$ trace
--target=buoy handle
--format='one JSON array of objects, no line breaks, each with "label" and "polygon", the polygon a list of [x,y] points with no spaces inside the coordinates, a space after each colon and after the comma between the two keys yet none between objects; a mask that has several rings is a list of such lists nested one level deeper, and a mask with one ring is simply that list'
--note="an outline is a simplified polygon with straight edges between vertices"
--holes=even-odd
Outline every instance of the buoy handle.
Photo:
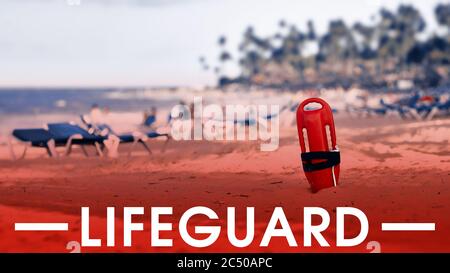
[{"label": "buoy handle", "polygon": [[[330,133],[332,148],[333,150],[337,150],[335,127],[333,117],[332,109],[327,102],[320,98],[310,98],[305,100],[298,106],[297,111],[297,121],[302,121],[304,116],[311,114],[316,114],[320,113],[321,121],[324,123],[321,125],[325,126],[328,125]],[[309,110],[305,110],[305,107],[311,103],[317,103],[323,107],[319,109]],[[305,152],[305,145],[304,140],[300,137],[300,144]],[[304,127],[304,122],[299,122],[298,125],[302,124],[302,128],[298,128],[299,132],[299,137],[300,133]]]}]

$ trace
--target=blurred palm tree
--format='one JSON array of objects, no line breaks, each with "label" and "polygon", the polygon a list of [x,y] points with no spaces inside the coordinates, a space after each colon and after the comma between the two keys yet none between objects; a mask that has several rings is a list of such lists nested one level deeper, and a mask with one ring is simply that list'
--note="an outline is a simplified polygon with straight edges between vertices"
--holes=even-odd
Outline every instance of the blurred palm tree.
[{"label": "blurred palm tree", "polygon": [[249,26],[245,31],[243,40],[239,47],[240,52],[241,50],[242,58],[238,61],[242,68],[242,77],[249,79],[251,79],[262,71],[264,66],[267,62],[267,59],[263,56],[267,56],[270,51],[272,47],[270,39],[266,39],[258,37],[255,33],[253,27]]},{"label": "blurred palm tree", "polygon": [[334,20],[329,23],[328,31],[319,39],[319,46],[318,61],[323,63],[322,67],[324,67],[326,74],[329,74],[328,78],[331,76],[330,80],[334,82],[340,77],[352,77],[353,67],[356,56],[357,58],[358,51],[356,43],[351,30],[347,26],[343,20],[340,19]]},{"label": "blurred palm tree", "polygon": [[[414,6],[402,4],[394,11],[383,8],[379,11],[379,17],[372,16],[369,25],[357,21],[350,27],[341,19],[330,21],[326,32],[319,36],[312,20],[307,21],[306,30],[302,31],[296,26],[288,23],[284,20],[278,21],[278,28],[274,34],[266,37],[258,36],[251,25],[245,30],[239,48],[239,58],[236,59],[241,70],[240,80],[251,83],[270,84],[275,82],[293,84],[306,83],[311,77],[305,77],[305,70],[314,75],[313,79],[318,83],[331,80],[335,82],[345,80],[363,85],[367,82],[377,82],[378,86],[387,84],[384,78],[398,79],[406,77],[423,80],[430,79],[430,85],[440,83],[437,66],[444,67],[450,72],[450,3],[437,5],[434,11],[438,23],[447,29],[445,36],[433,35],[425,40],[417,38],[425,30],[426,24],[422,15]],[[234,60],[226,47],[228,43],[226,36],[221,36],[218,40],[220,51],[219,58],[220,66],[215,69],[219,77],[224,77],[224,65]],[[311,55],[310,45],[317,45],[318,50]],[[205,59],[200,59],[200,64],[205,68],[209,67]]]},{"label": "blurred palm tree", "polygon": [[[440,4],[436,6],[435,11],[435,16],[437,21],[439,25],[444,26],[447,30],[445,39],[440,39],[436,38],[432,40],[436,42],[432,44],[439,49],[441,57],[443,63],[450,64],[450,3],[446,4]],[[449,71],[450,74],[450,68]]]},{"label": "blurred palm tree", "polygon": [[209,70],[209,65],[208,65],[205,57],[204,56],[200,56],[199,59],[200,67],[201,65],[202,69],[206,71]]},{"label": "blurred palm tree", "polygon": [[312,20],[308,20],[307,25],[307,38],[310,40],[315,40],[316,38],[316,32],[314,22]]},{"label": "blurred palm tree", "polygon": [[[379,43],[378,50],[379,60],[387,63],[388,69],[393,68],[389,65],[394,65],[395,72],[398,72],[405,68],[407,53],[413,48],[417,41],[416,36],[425,29],[426,25],[425,21],[419,11],[410,5],[400,5],[397,10],[396,14],[383,8],[380,12],[382,20],[378,26]],[[386,65],[385,65],[383,70],[386,69]]]},{"label": "blurred palm tree", "polygon": [[[219,56],[220,67],[217,70],[216,68],[217,73],[216,71],[217,74],[224,73],[226,73],[226,67],[225,69],[227,62],[228,62],[232,60],[232,56],[231,55],[226,48],[227,40],[228,39],[224,36],[220,36],[218,40],[218,43],[221,49]],[[224,75],[219,75],[222,77],[224,77]]]},{"label": "blurred palm tree", "polygon": [[364,25],[363,23],[358,22],[353,25],[353,30],[355,34],[355,40],[358,51],[359,58],[363,60],[367,60],[374,59],[377,55],[377,45],[375,42],[375,27],[371,26]]},{"label": "blurred palm tree", "polygon": [[441,25],[446,27],[447,29],[447,35],[450,35],[450,4],[441,4],[437,5],[434,11],[435,11],[435,14],[437,22]]}]

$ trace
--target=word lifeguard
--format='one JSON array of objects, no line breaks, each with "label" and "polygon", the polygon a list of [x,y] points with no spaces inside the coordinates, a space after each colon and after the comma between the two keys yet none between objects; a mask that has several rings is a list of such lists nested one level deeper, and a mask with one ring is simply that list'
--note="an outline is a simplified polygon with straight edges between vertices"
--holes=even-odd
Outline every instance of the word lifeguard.
[{"label": "word lifeguard", "polygon": [[[214,245],[221,233],[221,227],[218,223],[219,217],[215,211],[207,207],[191,207],[182,214],[178,222],[178,232],[184,242],[194,248],[202,248]],[[366,238],[369,230],[368,218],[361,210],[351,207],[337,207],[336,212],[336,246],[341,247],[360,245]],[[312,246],[312,237],[323,247],[329,247],[329,243],[322,234],[330,225],[330,215],[325,209],[318,207],[305,207],[303,221],[303,246],[308,247]],[[290,247],[297,247],[298,243],[282,207],[276,207],[273,211],[262,238],[258,243],[260,247],[269,247],[271,239],[275,237],[281,237],[285,239]],[[255,241],[255,207],[246,207],[246,236],[236,236],[236,210],[233,206],[227,208],[226,224],[227,228],[226,232],[229,243],[233,246],[239,248],[247,247]],[[150,247],[170,247],[174,246],[174,240],[167,235],[163,238],[161,232],[173,231],[173,223],[161,221],[160,216],[171,216],[173,212],[173,207],[150,207]],[[144,207],[123,207],[123,246],[132,247],[132,236],[134,232],[144,231],[144,224],[140,222],[132,222],[132,216],[144,215],[145,211]],[[105,245],[102,239],[91,237],[89,229],[89,207],[83,207],[81,211],[82,232],[81,247],[99,247]],[[115,207],[107,207],[106,246],[112,247],[116,246],[115,229]],[[345,238],[344,217],[355,217],[359,220],[360,226],[359,234],[350,238]],[[211,225],[192,226],[188,227],[188,223],[191,218],[198,215],[209,218]],[[312,217],[321,217],[321,223],[316,225],[312,224]]]}]

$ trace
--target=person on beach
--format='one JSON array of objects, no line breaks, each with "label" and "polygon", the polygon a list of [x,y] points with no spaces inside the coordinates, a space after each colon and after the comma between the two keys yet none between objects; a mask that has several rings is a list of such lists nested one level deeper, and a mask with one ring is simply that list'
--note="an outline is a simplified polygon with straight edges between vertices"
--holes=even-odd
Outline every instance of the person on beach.
[{"label": "person on beach", "polygon": [[103,115],[101,110],[100,109],[99,105],[96,103],[94,103],[91,107],[89,115],[91,123],[96,124],[102,123],[103,119]]},{"label": "person on beach", "polygon": [[108,117],[110,111],[109,107],[105,106],[101,110],[98,104],[94,103],[91,108],[89,115],[89,122],[94,125],[95,125],[95,127],[101,131],[102,131],[102,134],[107,134],[112,131],[112,130],[107,123],[107,115]]},{"label": "person on beach", "polygon": [[151,111],[145,111],[143,117],[144,115],[143,121],[143,125],[146,127],[153,128],[155,125],[157,112],[157,108],[154,106],[152,106],[150,110]]}]

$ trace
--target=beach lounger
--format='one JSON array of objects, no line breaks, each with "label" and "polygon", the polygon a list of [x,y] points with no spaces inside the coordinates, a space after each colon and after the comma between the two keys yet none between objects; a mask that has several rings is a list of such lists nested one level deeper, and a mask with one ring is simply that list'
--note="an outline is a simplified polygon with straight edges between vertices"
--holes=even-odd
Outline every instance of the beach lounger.
[{"label": "beach lounger", "polygon": [[425,116],[426,120],[430,120],[434,118],[435,116],[439,114],[446,115],[450,114],[450,99],[449,99],[445,102],[441,103],[437,103],[431,107],[431,109],[426,117]]},{"label": "beach lounger", "polygon": [[[84,153],[87,155],[83,145],[95,145],[98,153],[101,154],[102,149],[100,146],[106,138],[93,136],[79,126],[66,123],[54,123],[52,124],[48,124],[46,128],[18,129],[13,130],[12,135],[20,141],[28,144],[32,147],[41,147],[46,149],[49,156],[56,157],[59,155],[56,150],[56,147],[65,146],[65,155],[70,154],[73,145],[80,145]],[[11,156],[15,159],[17,158],[12,148],[11,140],[10,145]],[[28,146],[26,146],[20,158],[24,158],[26,154]]]},{"label": "beach lounger", "polygon": [[422,119],[420,114],[424,109],[418,109],[416,105],[418,100],[416,94],[412,97],[407,97],[400,100],[394,103],[386,103],[382,97],[379,101],[379,107],[370,107],[352,108],[347,111],[351,112],[355,112],[359,114],[365,116],[374,116],[372,115],[381,116],[386,116],[392,114],[396,114],[403,119],[409,117],[417,119]]},{"label": "beach lounger", "polygon": [[113,129],[109,125],[105,124],[99,125],[95,125],[87,121],[87,119],[82,115],[80,115],[80,118],[83,123],[88,129],[89,133],[97,135],[105,136],[112,135],[116,136],[120,139],[120,143],[133,143],[130,147],[128,155],[130,156],[136,144],[141,144],[147,152],[151,155],[152,151],[146,142],[148,138],[152,138],[165,137],[166,141],[163,146],[162,152],[164,152],[168,141],[170,140],[169,134],[161,134],[153,131],[145,133],[136,131],[130,134],[119,134],[115,133]]},{"label": "beach lounger", "polygon": [[[55,148],[57,144],[61,145],[65,145],[66,141],[62,139],[58,139],[54,136],[44,129],[15,129],[12,133],[13,136],[22,142],[27,143],[33,147],[40,147],[45,148],[49,156],[56,156],[57,154]],[[17,158],[14,152],[12,145],[11,140],[9,140],[9,145],[11,157],[15,160]],[[27,150],[27,146],[25,146],[21,156],[18,158],[24,158],[26,154]]]},{"label": "beach lounger", "polygon": [[[62,138],[72,135],[71,144],[81,144],[84,152],[84,145],[95,145],[97,152],[101,157],[103,154],[103,150],[106,146],[109,152],[117,154],[118,145],[109,142],[115,138],[121,143],[132,143],[132,147],[130,148],[129,155],[131,155],[131,151],[135,144],[139,143],[143,145],[146,151],[151,155],[151,151],[145,142],[143,136],[137,136],[129,134],[119,135],[114,134],[102,135],[98,135],[92,132],[90,132],[82,128],[77,125],[66,123],[58,123],[54,124],[49,124],[48,127],[50,132],[55,135]],[[66,154],[70,154],[70,145],[68,149]]]},{"label": "beach lounger", "polygon": [[58,139],[67,139],[65,155],[69,155],[72,149],[72,145],[80,145],[81,149],[87,157],[87,153],[85,149],[85,145],[91,145],[95,146],[98,155],[103,156],[104,143],[107,139],[106,137],[94,135],[77,125],[69,123],[52,123],[47,125],[49,132]]}]

